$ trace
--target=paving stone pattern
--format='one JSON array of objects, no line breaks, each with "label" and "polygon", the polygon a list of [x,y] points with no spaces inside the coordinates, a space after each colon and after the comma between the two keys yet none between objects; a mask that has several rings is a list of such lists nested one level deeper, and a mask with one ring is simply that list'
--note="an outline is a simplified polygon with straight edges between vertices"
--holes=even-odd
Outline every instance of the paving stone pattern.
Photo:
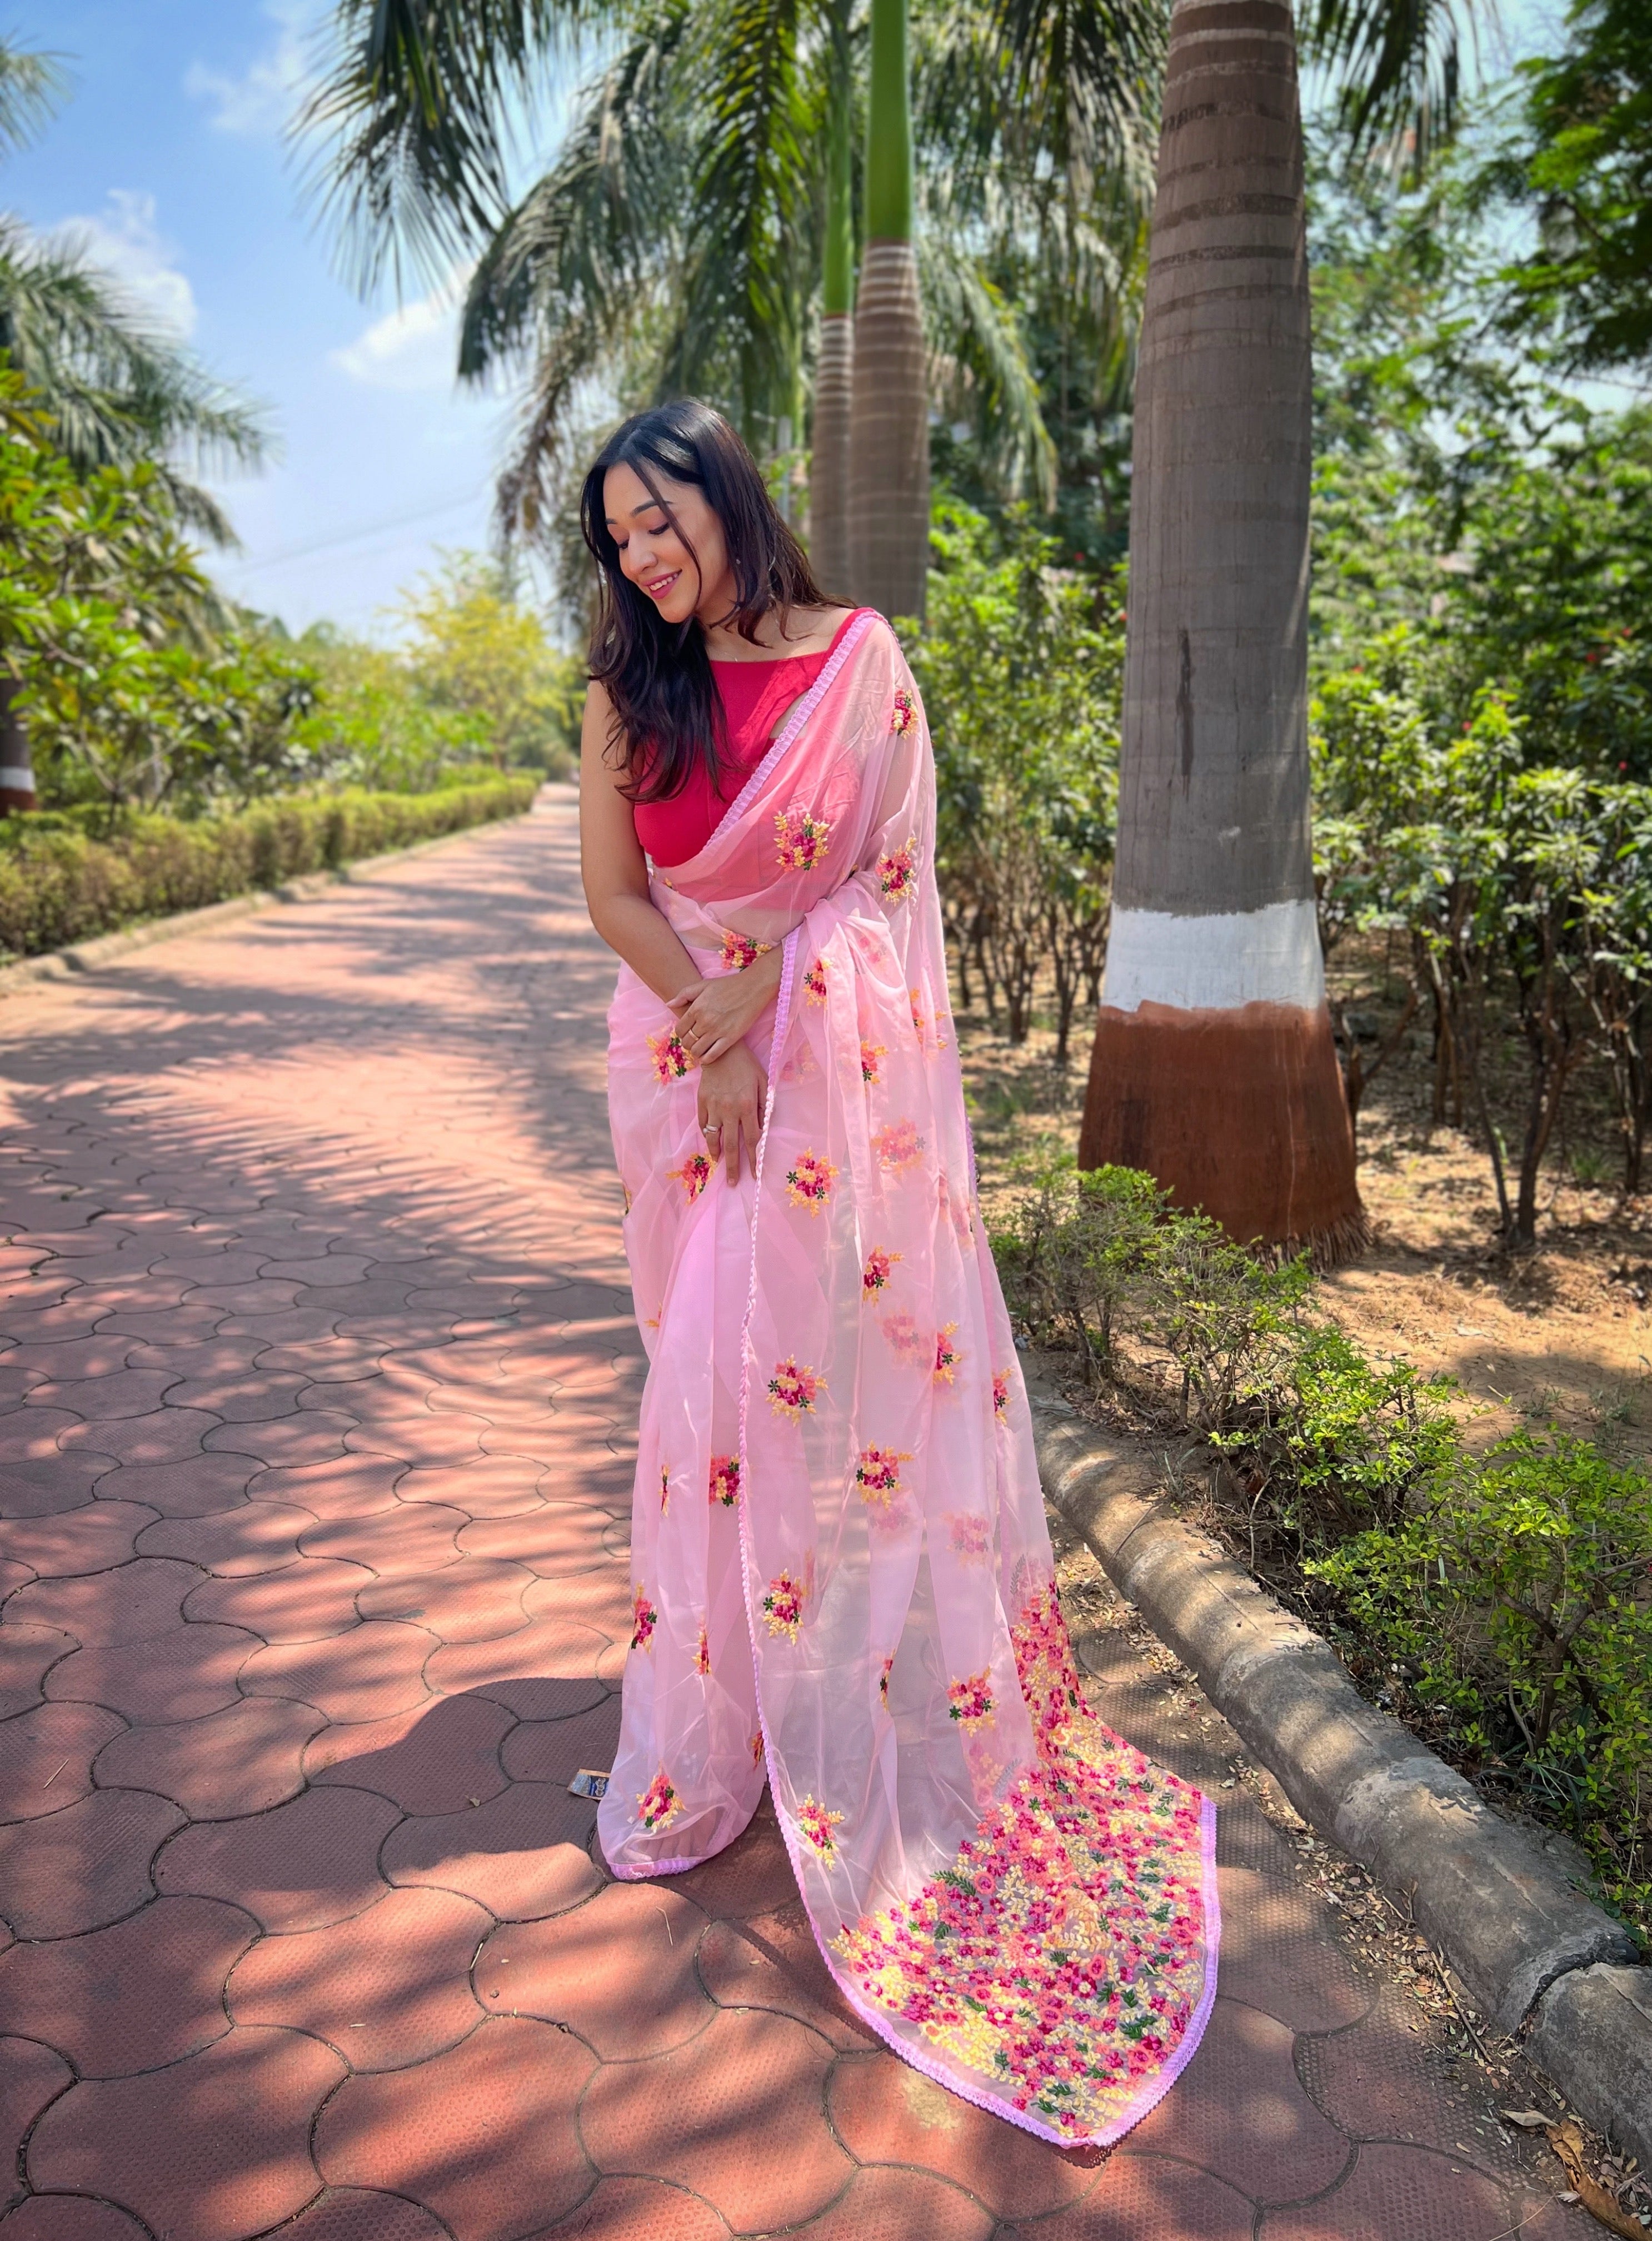
[{"label": "paving stone pattern", "polygon": [[[605,1128],[603,1015],[613,974],[579,907],[572,798],[563,792],[535,813],[298,907],[148,949],[76,985],[43,984],[5,1000],[0,1318],[0,2241],[239,2241],[278,2229],[295,2241],[677,2241],[801,2230],[816,2241],[1478,2241],[1573,2232],[1573,2214],[1530,2192],[1491,2127],[1472,2137],[1396,2004],[1357,1971],[1243,1787],[1223,1795],[1224,1988],[1205,2045],[1178,2089],[1111,2155],[1059,2152],[951,2097],[883,2050],[838,2000],[814,1949],[770,1810],[717,1862],[655,1885],[612,1883],[568,1778],[612,1754],[626,1629],[629,1464],[641,1381]],[[1220,1783],[1226,1762],[1164,1717],[1150,1668],[1105,1629],[1086,1641],[1107,1716],[1194,1775]]]}]

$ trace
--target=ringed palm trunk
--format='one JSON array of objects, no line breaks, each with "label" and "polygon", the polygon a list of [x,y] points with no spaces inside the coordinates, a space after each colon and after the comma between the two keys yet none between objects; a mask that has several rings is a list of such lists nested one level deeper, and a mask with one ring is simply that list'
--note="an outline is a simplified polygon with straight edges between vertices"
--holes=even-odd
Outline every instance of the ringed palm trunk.
[{"label": "ringed palm trunk", "polygon": [[854,598],[889,616],[923,614],[928,553],[928,422],[926,355],[913,227],[913,178],[906,0],[871,0],[866,245],[861,263],[854,324],[850,478],[850,554]]},{"label": "ringed palm trunk", "polygon": [[849,496],[853,356],[853,238],[849,104],[846,70],[840,71],[832,119],[822,317],[815,385],[810,467],[810,553],[817,580],[830,595],[849,593],[856,579],[850,552]]},{"label": "ringed palm trunk", "polygon": [[1127,663],[1114,913],[1080,1149],[1081,1167],[1115,1162],[1148,1169],[1182,1206],[1201,1206],[1241,1241],[1310,1248],[1323,1262],[1357,1250],[1366,1234],[1317,940],[1309,827],[1306,650],[1311,419],[1310,324],[1294,36],[1285,0],[1176,0],[1172,18],[1155,205],[1136,384]]}]

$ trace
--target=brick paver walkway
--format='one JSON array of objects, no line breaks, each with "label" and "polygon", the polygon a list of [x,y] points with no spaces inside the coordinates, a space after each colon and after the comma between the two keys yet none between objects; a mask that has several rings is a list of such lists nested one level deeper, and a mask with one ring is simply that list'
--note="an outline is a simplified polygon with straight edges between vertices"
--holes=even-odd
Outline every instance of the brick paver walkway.
[{"label": "brick paver walkway", "polygon": [[605,1122],[602,1014],[613,973],[580,911],[570,800],[478,836],[307,905],[148,950],[75,987],[47,984],[7,1000],[0,1369],[0,2241],[237,2241],[278,2228],[298,2241],[513,2241],[543,2234],[653,2241],[803,2229],[815,2241],[1235,2241],[1559,2239],[1573,2216],[1525,2190],[1509,2149],[1437,2076],[1395,1994],[1360,1974],[1300,1883],[1292,1852],[1242,1786],[1225,1792],[1221,1730],[1178,1728],[1161,1681],[1115,1631],[1082,1636],[1107,1717],[1223,1797],[1224,1996],[1184,2083],[1111,2157],[1062,2155],[951,2098],[882,2051],[837,2001],[815,1954],[771,1816],[706,1870],[649,1886],[608,1881],[569,1776],[611,1755],[626,1629],[628,1461],[640,1384]]}]

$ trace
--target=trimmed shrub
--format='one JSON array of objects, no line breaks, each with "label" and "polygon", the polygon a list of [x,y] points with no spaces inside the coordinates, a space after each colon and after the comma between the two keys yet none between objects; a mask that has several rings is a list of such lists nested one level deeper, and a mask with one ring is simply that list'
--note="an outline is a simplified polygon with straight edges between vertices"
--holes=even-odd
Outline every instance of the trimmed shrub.
[{"label": "trimmed shrub", "polygon": [[272,800],[237,813],[187,820],[161,816],[134,817],[107,839],[93,838],[78,813],[15,815],[0,820],[0,954],[37,955],[140,920],[198,906],[520,813],[529,808],[540,780],[533,777],[498,777],[413,795],[360,793]]}]

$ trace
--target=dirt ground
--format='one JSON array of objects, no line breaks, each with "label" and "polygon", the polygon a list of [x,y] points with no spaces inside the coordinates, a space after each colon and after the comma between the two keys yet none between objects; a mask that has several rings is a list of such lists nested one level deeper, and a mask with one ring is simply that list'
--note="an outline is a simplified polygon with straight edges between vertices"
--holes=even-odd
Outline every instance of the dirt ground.
[{"label": "dirt ground", "polygon": [[[1652,1199],[1625,1200],[1609,1185],[1617,1164],[1609,1119],[1586,1076],[1580,1081],[1568,1140],[1545,1172],[1537,1251],[1515,1256],[1500,1247],[1492,1170],[1483,1147],[1464,1130],[1431,1123],[1432,1067],[1426,1034],[1411,1035],[1370,1084],[1359,1124],[1360,1187],[1374,1228],[1373,1244],[1361,1260],[1324,1279],[1317,1301],[1369,1355],[1404,1355],[1425,1372],[1446,1372],[1461,1384],[1469,1438],[1478,1447],[1517,1428],[1548,1427],[1592,1440],[1616,1461],[1652,1463]],[[1088,1047],[1076,1036],[1069,1072],[1055,1068],[1053,1031],[1040,1026],[1014,1050],[979,1016],[959,1019],[960,1043],[988,1215],[1015,1192],[1018,1173],[1077,1141]],[[1333,975],[1346,1002],[1382,1024],[1392,1013],[1370,956]],[[1504,1103],[1506,1137],[1517,1133],[1518,1054],[1511,1049]]]}]

